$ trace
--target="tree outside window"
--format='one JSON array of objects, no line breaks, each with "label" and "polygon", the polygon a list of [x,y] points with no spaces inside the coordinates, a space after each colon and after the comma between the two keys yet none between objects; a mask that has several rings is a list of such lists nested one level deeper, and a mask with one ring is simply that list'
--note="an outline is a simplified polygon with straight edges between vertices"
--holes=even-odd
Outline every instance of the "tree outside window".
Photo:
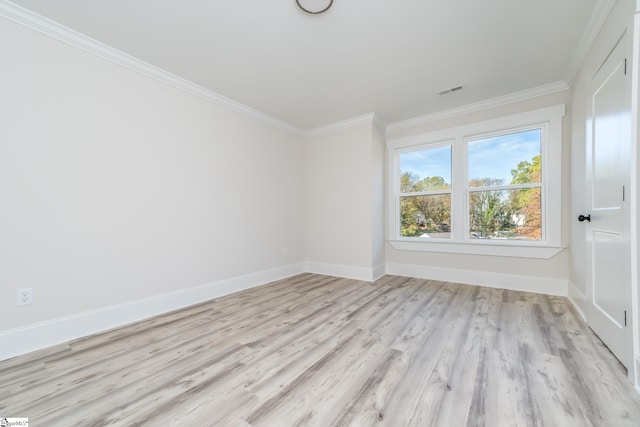
[{"label": "tree outside window", "polygon": [[451,227],[451,145],[409,151],[400,154],[400,164],[401,168],[400,181],[400,235],[404,237],[443,238],[450,238]]},{"label": "tree outside window", "polygon": [[541,151],[541,129],[531,129],[480,139],[472,140],[468,142],[469,162],[469,237],[473,239],[505,239],[542,240],[541,192],[542,188]]}]

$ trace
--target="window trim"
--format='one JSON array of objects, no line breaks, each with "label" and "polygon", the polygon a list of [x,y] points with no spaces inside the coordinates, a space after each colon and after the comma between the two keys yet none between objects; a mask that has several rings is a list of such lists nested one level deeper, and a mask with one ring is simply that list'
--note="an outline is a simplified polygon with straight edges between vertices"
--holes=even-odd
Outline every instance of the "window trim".
[{"label": "window trim", "polygon": [[[389,200],[388,213],[388,241],[395,249],[404,250],[536,258],[550,258],[565,248],[562,243],[562,208],[561,204],[562,182],[562,122],[566,109],[564,104],[557,105],[489,120],[481,121],[427,133],[387,141],[388,181]],[[542,169],[542,241],[506,240],[476,240],[468,238],[468,198],[469,190],[467,181],[468,157],[468,143],[472,140],[487,136],[532,128],[542,128],[541,137]],[[400,236],[399,222],[400,218],[399,189],[400,170],[399,165],[399,153],[424,148],[435,147],[450,144],[452,149],[451,216],[452,238],[435,238],[424,241]]]}]

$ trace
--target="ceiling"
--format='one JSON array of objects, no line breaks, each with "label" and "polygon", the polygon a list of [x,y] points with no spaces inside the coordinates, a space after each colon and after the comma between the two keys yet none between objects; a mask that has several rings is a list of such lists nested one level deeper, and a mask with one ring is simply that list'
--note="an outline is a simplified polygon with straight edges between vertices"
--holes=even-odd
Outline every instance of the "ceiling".
[{"label": "ceiling", "polygon": [[[374,112],[384,122],[391,123],[561,81],[570,84],[595,33],[594,27],[610,0],[335,0],[333,7],[323,15],[309,15],[298,9],[294,0],[11,0],[17,4],[142,60],[301,129],[306,130]],[[464,89],[438,96],[439,91],[463,84]],[[323,0],[301,0],[302,4],[316,7]]]}]

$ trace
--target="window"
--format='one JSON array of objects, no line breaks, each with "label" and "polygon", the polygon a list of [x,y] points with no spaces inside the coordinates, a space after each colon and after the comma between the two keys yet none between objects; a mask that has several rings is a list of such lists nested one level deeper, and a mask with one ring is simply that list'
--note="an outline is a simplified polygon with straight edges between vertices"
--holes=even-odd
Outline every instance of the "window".
[{"label": "window", "polygon": [[561,250],[561,208],[560,204],[561,182],[561,130],[564,105],[560,105],[497,119],[411,137],[388,141],[390,206],[389,211],[389,241],[397,249],[544,258],[549,258]]},{"label": "window", "polygon": [[405,237],[427,237],[450,238],[451,210],[451,144],[443,146],[419,149],[399,153],[400,169],[400,194],[399,198],[400,210],[400,236]]},{"label": "window", "polygon": [[513,239],[541,241],[543,232],[542,215],[542,203],[541,138],[544,128],[536,127],[532,129],[515,131],[486,137],[470,139],[467,144],[468,166],[468,175],[469,237],[473,239]]}]

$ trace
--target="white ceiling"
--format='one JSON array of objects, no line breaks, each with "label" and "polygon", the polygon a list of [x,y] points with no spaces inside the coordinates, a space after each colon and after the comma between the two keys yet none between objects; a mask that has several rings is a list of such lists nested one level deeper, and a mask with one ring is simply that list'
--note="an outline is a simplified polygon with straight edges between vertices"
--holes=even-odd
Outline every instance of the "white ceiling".
[{"label": "white ceiling", "polygon": [[[374,112],[387,124],[561,81],[571,83],[598,22],[612,0],[335,0],[333,7],[324,15],[310,15],[300,11],[292,0],[12,0],[20,5],[113,47],[227,97],[305,130]],[[435,92],[464,83],[464,90],[442,96]],[[310,4],[322,0],[306,0]]]}]

